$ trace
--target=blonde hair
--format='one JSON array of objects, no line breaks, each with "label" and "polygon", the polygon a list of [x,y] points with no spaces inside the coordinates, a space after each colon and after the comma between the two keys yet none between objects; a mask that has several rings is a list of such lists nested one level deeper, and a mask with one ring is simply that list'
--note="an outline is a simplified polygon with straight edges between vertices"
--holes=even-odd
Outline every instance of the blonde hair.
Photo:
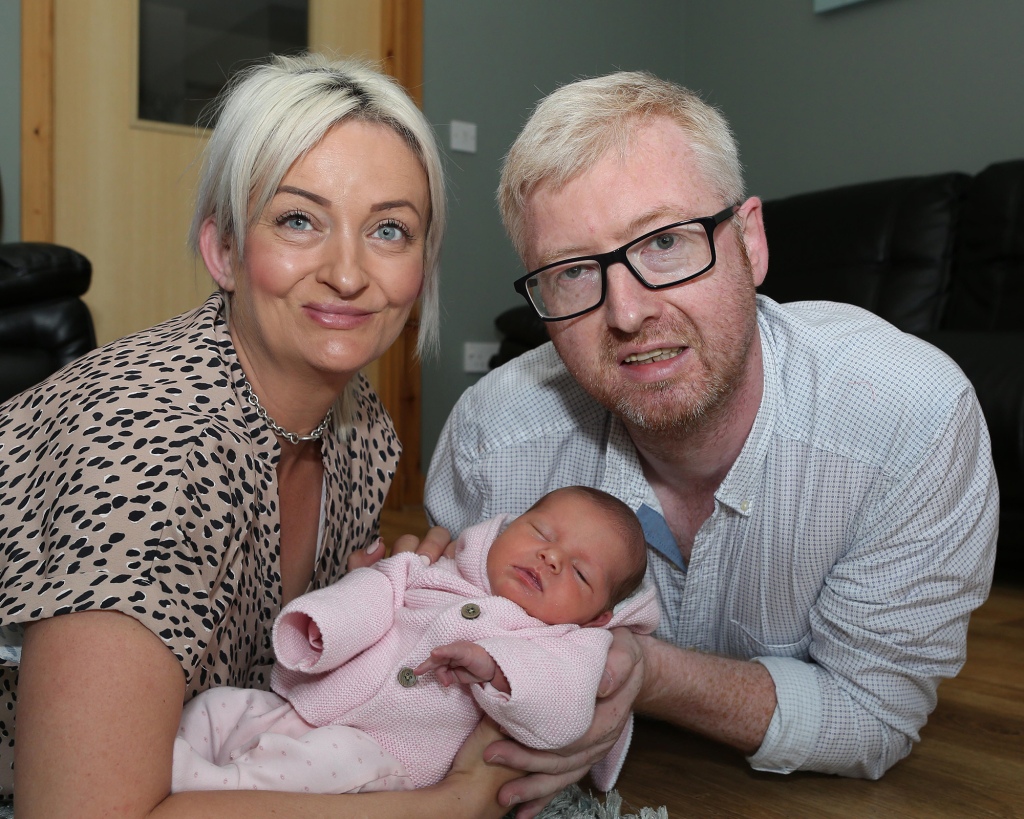
[{"label": "blonde hair", "polygon": [[566,84],[540,101],[504,160],[497,197],[504,225],[517,252],[525,260],[526,242],[524,214],[528,198],[541,184],[558,189],[595,165],[609,150],[627,157],[636,126],[661,116],[672,120],[686,132],[701,172],[727,205],[742,201],[744,186],[737,146],[728,124],[720,112],[691,91],[646,72],[620,72]]},{"label": "blonde hair", "polygon": [[219,237],[230,243],[238,259],[244,258],[246,235],[274,194],[286,172],[296,160],[317,145],[331,127],[345,120],[354,119],[390,127],[406,142],[422,164],[427,177],[430,200],[430,211],[424,246],[424,276],[419,325],[418,350],[420,356],[437,351],[439,328],[439,259],[446,218],[443,168],[432,128],[399,84],[361,60],[332,60],[321,54],[312,53],[294,57],[276,56],[269,62],[242,71],[234,76],[206,115],[217,122],[206,148],[189,235],[190,248],[197,254],[202,223],[213,216]]}]

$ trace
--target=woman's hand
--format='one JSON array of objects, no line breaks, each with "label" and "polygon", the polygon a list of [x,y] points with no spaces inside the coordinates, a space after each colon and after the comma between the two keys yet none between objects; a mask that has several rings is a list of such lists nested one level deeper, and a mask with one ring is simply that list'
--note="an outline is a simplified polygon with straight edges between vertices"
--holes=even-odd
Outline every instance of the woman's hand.
[{"label": "woman's hand", "polygon": [[455,543],[447,529],[439,526],[431,527],[422,540],[411,534],[403,535],[396,540],[392,552],[397,553],[414,551],[421,556],[426,556],[430,564],[442,556],[454,557]]},{"label": "woman's hand", "polygon": [[[454,556],[454,543],[447,529],[433,526],[421,540],[413,534],[405,534],[397,538],[391,549],[391,554],[406,552],[415,552],[426,557],[428,563],[434,563],[441,556]],[[349,556],[347,563],[347,571],[371,566],[388,554],[382,538],[378,538],[363,549],[355,551]]]},{"label": "woman's hand", "polygon": [[364,568],[372,566],[386,554],[386,549],[382,538],[378,537],[366,547],[352,552],[349,556],[347,562],[347,571],[351,571],[358,568]]},{"label": "woman's hand", "polygon": [[568,747],[552,752],[532,750],[508,739],[492,743],[485,751],[484,758],[489,761],[511,766],[532,773],[503,785],[499,795],[499,802],[506,805],[521,804],[516,819],[533,819],[556,793],[585,776],[592,765],[604,757],[618,739],[627,722],[631,707],[641,688],[644,676],[644,653],[640,643],[632,632],[625,628],[612,629],[613,637],[591,727],[583,737]]},{"label": "woman's hand", "polygon": [[456,756],[449,773],[436,788],[451,793],[450,798],[460,804],[465,800],[477,801],[479,806],[471,815],[483,817],[500,817],[507,813],[513,803],[500,800],[499,793],[503,785],[522,777],[523,772],[497,762],[484,762],[484,751],[502,736],[497,726],[490,717],[485,716],[467,739]]}]

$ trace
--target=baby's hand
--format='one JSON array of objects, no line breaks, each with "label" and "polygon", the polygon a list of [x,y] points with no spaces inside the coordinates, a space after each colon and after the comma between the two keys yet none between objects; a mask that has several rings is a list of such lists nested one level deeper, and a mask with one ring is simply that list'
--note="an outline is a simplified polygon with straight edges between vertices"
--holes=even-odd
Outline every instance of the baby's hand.
[{"label": "baby's hand", "polygon": [[448,686],[454,683],[469,684],[491,682],[494,687],[510,694],[509,686],[502,672],[492,657],[477,644],[467,641],[457,641],[450,644],[433,649],[429,658],[419,665],[413,672],[418,676],[433,670],[442,685]]}]

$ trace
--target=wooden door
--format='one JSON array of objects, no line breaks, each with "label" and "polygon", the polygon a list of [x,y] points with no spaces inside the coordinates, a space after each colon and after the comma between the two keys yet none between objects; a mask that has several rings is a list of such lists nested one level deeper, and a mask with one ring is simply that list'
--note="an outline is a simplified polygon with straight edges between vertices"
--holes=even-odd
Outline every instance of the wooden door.
[{"label": "wooden door", "polygon": [[[213,289],[201,260],[191,258],[185,243],[200,155],[206,136],[195,128],[141,121],[136,118],[138,25],[138,0],[22,0],[22,238],[26,241],[50,241],[77,249],[93,262],[93,281],[85,299],[93,316],[100,345],[199,305]],[[337,54],[355,54],[379,61],[407,87],[420,104],[422,65],[422,0],[310,0],[310,48]],[[414,316],[393,349],[367,373],[393,418],[405,451],[388,505],[401,506],[422,502],[422,472],[419,461],[420,378],[413,355],[417,323]]]}]

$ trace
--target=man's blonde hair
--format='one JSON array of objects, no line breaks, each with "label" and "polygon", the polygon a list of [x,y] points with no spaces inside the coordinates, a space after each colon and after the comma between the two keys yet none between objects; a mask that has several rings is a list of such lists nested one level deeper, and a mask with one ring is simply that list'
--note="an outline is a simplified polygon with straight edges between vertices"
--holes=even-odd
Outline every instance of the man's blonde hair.
[{"label": "man's blonde hair", "polygon": [[541,185],[558,189],[594,166],[609,150],[628,157],[635,128],[661,116],[676,122],[688,137],[702,175],[720,194],[725,205],[742,202],[744,187],[736,142],[727,122],[717,109],[700,99],[694,92],[645,72],[620,72],[567,84],[540,101],[504,160],[497,199],[506,230],[521,259],[526,258],[525,211],[527,200]]}]

